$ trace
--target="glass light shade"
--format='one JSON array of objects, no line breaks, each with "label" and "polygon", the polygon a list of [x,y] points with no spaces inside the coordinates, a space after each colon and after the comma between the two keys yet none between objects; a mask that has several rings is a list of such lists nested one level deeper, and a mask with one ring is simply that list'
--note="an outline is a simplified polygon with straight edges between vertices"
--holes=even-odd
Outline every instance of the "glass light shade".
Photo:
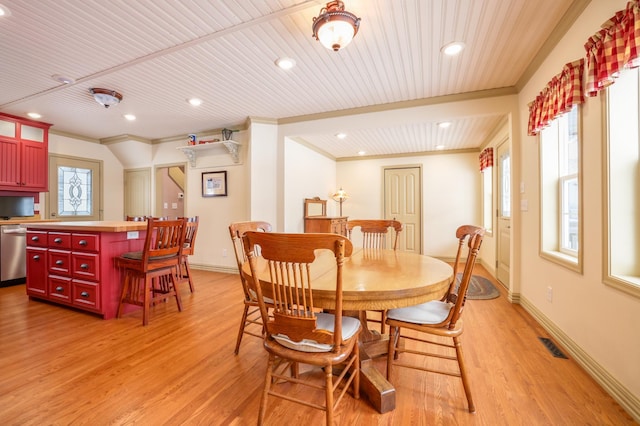
[{"label": "glass light shade", "polygon": [[348,45],[352,40],[355,34],[355,30],[352,24],[344,21],[334,20],[335,21],[330,21],[321,26],[318,31],[318,38],[321,44],[327,48],[336,51]]},{"label": "glass light shade", "polygon": [[336,51],[347,46],[358,32],[360,19],[353,14],[345,10],[343,1],[330,1],[321,10],[319,16],[313,18],[313,23],[312,28],[314,37],[321,42],[322,45],[329,49]]},{"label": "glass light shade", "polygon": [[115,91],[107,89],[99,88],[90,88],[89,90],[92,95],[97,102],[107,108],[113,105],[117,105],[122,99],[122,95]]}]

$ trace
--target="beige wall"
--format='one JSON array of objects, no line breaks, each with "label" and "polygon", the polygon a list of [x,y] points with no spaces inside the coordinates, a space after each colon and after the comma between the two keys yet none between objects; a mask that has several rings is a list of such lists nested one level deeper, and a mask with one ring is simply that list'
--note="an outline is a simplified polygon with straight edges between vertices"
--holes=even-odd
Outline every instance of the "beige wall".
[{"label": "beige wall", "polygon": [[[579,274],[541,258],[538,253],[539,243],[539,206],[538,138],[526,136],[527,105],[553,76],[559,73],[563,65],[586,55],[583,46],[589,36],[596,32],[604,21],[626,6],[627,0],[594,0],[542,65],[519,95],[519,104],[522,134],[522,156],[514,168],[519,168],[527,192],[521,196],[528,198],[529,210],[522,214],[520,247],[522,251],[520,259],[515,260],[522,265],[520,277],[522,303],[552,330],[562,342],[576,350],[575,357],[595,373],[611,383],[610,392],[615,392],[630,405],[635,405],[636,415],[640,415],[640,299],[611,288],[602,283],[603,268],[602,175],[602,159],[604,147],[602,97],[590,98],[582,109],[582,153],[583,237],[584,272]],[[553,287],[553,300],[549,303],[544,296],[549,286]],[[519,198],[513,201],[519,205]]]}]

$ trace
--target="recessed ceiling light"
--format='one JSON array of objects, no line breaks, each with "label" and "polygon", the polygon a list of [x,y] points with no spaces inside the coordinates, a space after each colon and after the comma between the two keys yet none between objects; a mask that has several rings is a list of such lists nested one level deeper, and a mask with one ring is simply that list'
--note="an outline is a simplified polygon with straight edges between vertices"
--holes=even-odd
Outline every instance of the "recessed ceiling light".
[{"label": "recessed ceiling light", "polygon": [[11,14],[10,10],[5,6],[1,4],[0,5],[0,17],[4,17],[12,15]]},{"label": "recessed ceiling light", "polygon": [[460,42],[452,42],[442,47],[441,51],[445,54],[449,56],[453,56],[458,54],[464,49],[465,45],[464,43]]},{"label": "recessed ceiling light", "polygon": [[359,155],[361,156],[366,154],[366,151],[359,151],[358,154]]},{"label": "recessed ceiling light", "polygon": [[277,66],[284,70],[288,70],[294,67],[296,63],[292,58],[284,57],[276,60],[275,63]]},{"label": "recessed ceiling light", "polygon": [[132,114],[124,114],[123,116],[126,120],[131,121],[132,121],[136,120],[136,116]]},{"label": "recessed ceiling light", "polygon": [[342,132],[335,134],[335,136],[339,139],[345,139],[347,136],[347,134]]},{"label": "recessed ceiling light", "polygon": [[451,122],[445,121],[443,122],[439,122],[438,125],[441,128],[445,129],[451,126]]},{"label": "recessed ceiling light", "polygon": [[191,98],[187,100],[192,106],[200,106],[203,102],[201,99],[197,98]]},{"label": "recessed ceiling light", "polygon": [[30,112],[26,114],[31,118],[36,119],[42,118],[41,117],[41,115],[37,113],[33,112]]},{"label": "recessed ceiling light", "polygon": [[55,74],[51,76],[54,80],[60,83],[67,84],[71,84],[75,83],[75,80],[72,78],[58,74]]},{"label": "recessed ceiling light", "polygon": [[436,145],[435,149],[438,150],[443,150],[445,149],[445,145],[439,144],[440,145]]}]

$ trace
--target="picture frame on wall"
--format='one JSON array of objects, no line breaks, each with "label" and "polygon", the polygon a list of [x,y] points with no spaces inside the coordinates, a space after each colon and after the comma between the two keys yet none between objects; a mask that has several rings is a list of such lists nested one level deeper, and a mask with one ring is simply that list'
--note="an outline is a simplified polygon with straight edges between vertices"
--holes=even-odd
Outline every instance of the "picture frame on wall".
[{"label": "picture frame on wall", "polygon": [[227,196],[227,171],[219,171],[217,172],[202,172],[202,197],[206,197]]}]

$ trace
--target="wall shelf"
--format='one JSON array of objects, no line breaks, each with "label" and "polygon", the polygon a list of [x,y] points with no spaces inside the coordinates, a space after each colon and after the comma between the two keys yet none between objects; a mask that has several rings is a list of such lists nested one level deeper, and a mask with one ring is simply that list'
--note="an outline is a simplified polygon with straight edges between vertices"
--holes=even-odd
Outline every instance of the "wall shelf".
[{"label": "wall shelf", "polygon": [[240,143],[232,140],[223,141],[201,144],[177,147],[177,149],[182,151],[189,161],[191,167],[196,167],[196,161],[199,152],[207,151],[220,148],[221,147],[225,147],[232,158],[234,163],[239,163],[239,151]]}]

